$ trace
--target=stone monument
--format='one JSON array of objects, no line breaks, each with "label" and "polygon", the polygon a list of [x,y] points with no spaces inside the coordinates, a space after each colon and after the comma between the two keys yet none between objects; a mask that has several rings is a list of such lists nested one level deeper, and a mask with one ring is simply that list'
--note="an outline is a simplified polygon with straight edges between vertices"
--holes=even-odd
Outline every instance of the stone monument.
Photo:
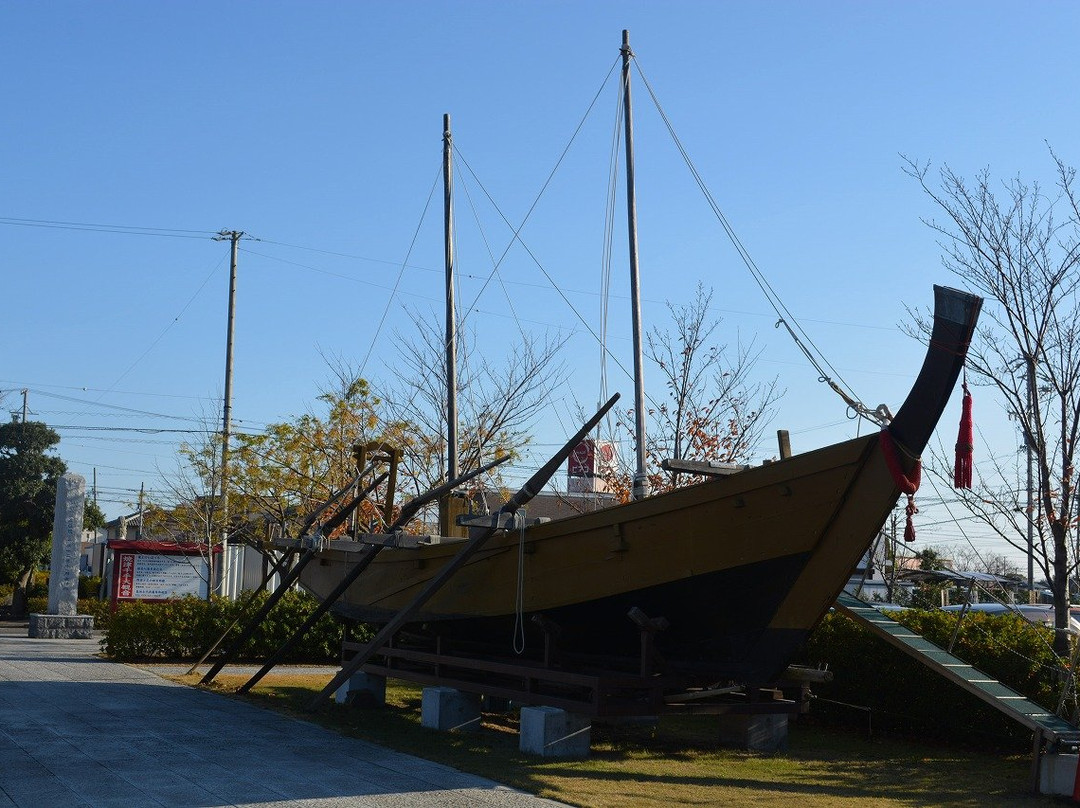
[{"label": "stone monument", "polygon": [[92,637],[93,615],[77,615],[78,577],[85,503],[86,478],[73,473],[66,473],[58,480],[52,542],[48,605],[46,614],[30,614],[28,636],[38,638],[69,639],[88,639]]}]

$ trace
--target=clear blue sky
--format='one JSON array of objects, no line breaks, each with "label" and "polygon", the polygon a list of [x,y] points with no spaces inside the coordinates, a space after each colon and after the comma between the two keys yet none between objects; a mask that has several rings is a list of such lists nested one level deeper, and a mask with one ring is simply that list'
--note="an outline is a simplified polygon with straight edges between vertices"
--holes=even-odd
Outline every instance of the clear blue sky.
[{"label": "clear blue sky", "polygon": [[[5,124],[0,130],[0,263],[3,267],[0,378],[4,409],[20,410],[25,387],[33,416],[59,426],[188,428],[222,396],[228,247],[209,238],[220,228],[242,230],[262,240],[242,243],[238,296],[234,411],[238,428],[254,428],[310,409],[328,373],[319,351],[358,363],[375,346],[365,372],[376,379],[393,373],[393,331],[404,328],[403,306],[438,315],[441,255],[438,208],[421,223],[421,213],[440,166],[442,113],[451,113],[457,148],[509,220],[520,222],[618,56],[621,30],[628,27],[640,66],[714,195],[772,285],[867,404],[900,404],[922,351],[898,330],[907,305],[928,306],[932,282],[950,284],[932,234],[919,220],[935,211],[900,169],[902,153],[971,174],[980,169],[1051,179],[1047,141],[1069,162],[1079,162],[1076,47],[1080,6],[1070,2],[365,2],[7,3],[0,7],[0,64]],[[774,427],[791,429],[797,452],[853,434],[856,427],[789,343],[689,180],[639,79],[635,78],[642,282],[646,322],[662,321],[665,302],[687,302],[699,280],[714,288],[725,341],[757,338],[763,375],[778,375],[787,391]],[[615,85],[609,81],[564,164],[523,231],[524,240],[582,316],[595,324]],[[571,384],[553,392],[552,416],[536,426],[538,444],[562,442],[575,400],[591,404],[597,394],[598,348],[531,260],[515,249],[500,268],[516,314],[530,329],[567,332]],[[97,478],[105,511],[116,517],[134,502],[140,483],[161,491],[159,472],[174,469],[176,435],[62,429],[61,454],[74,471]],[[468,305],[492,267],[463,191],[459,191],[461,298]],[[501,289],[477,302],[474,324],[486,351],[501,351],[517,327]],[[1017,441],[986,392],[975,406],[997,454],[1013,452]],[[477,184],[459,167],[496,255],[508,242]],[[958,527],[924,527],[919,536],[936,545],[962,539]],[[75,223],[153,229],[153,236],[44,223]],[[418,225],[421,233],[395,298],[389,296]],[[627,351],[620,314],[611,344]],[[958,404],[945,415],[942,434],[955,430]],[[626,295],[625,274],[617,268],[616,295]],[[386,309],[389,323],[376,338],[375,324]],[[611,389],[630,390],[613,370]],[[179,417],[140,416],[115,407]]]}]

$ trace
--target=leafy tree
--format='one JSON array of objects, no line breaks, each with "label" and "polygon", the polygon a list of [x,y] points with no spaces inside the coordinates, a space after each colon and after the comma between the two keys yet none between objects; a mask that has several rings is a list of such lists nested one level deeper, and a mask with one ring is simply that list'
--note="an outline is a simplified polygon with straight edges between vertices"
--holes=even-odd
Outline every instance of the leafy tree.
[{"label": "leafy tree", "polygon": [[[913,589],[911,597],[911,605],[916,608],[933,609],[941,606],[941,593],[952,586],[950,582],[920,581]],[[918,564],[918,569],[926,571],[936,571],[946,569],[945,560],[938,549],[927,547],[915,554]]]},{"label": "leafy tree", "polygon": [[[340,384],[325,390],[318,399],[325,407],[324,414],[307,413],[284,422],[268,425],[262,433],[238,436],[232,457],[231,484],[243,495],[250,515],[259,514],[270,520],[280,534],[294,534],[306,516],[350,482],[356,474],[353,447],[356,443],[384,440],[383,425],[378,414],[379,400],[371,395],[367,382],[359,377],[339,375]],[[362,515],[373,516],[373,510],[366,506]]]},{"label": "leafy tree", "polygon": [[1060,655],[1068,655],[1069,581],[1076,575],[1079,558],[1075,465],[1080,429],[1080,194],[1075,186],[1076,171],[1051,152],[1056,171],[1056,193],[1047,193],[1038,185],[1016,177],[998,183],[986,169],[970,182],[944,166],[935,182],[929,178],[929,165],[908,161],[906,169],[944,216],[926,223],[941,236],[944,264],[969,288],[986,298],[982,322],[968,354],[967,366],[977,382],[994,390],[1010,418],[1017,423],[1033,461],[1036,496],[1032,510],[1016,494],[1028,488],[1018,467],[979,468],[973,491],[962,494],[965,505],[1004,540],[1026,554],[1029,521],[1034,531],[1033,561],[1052,586],[1058,631],[1054,648]]},{"label": "leafy tree", "polygon": [[26,590],[36,566],[47,558],[54,515],[57,481],[67,468],[62,460],[49,452],[59,441],[59,435],[43,423],[13,421],[0,426],[0,582],[15,584],[11,609],[17,617],[24,616],[26,608]]},{"label": "leafy tree", "polygon": [[104,527],[107,521],[104,514],[96,502],[87,497],[84,510],[84,520],[83,524],[84,530],[95,530]]},{"label": "leafy tree", "polygon": [[[419,318],[421,339],[404,347],[406,373],[397,373],[398,383],[377,397],[357,369],[339,358],[324,356],[333,376],[317,398],[322,408],[266,427],[260,434],[237,434],[230,453],[229,490],[230,536],[265,521],[271,534],[294,536],[306,517],[354,479],[356,472],[353,448],[358,443],[384,443],[405,453],[396,484],[407,495],[422,492],[441,483],[445,474],[445,398],[436,380],[445,377],[442,370],[441,338]],[[483,360],[473,362],[463,381],[460,452],[462,472],[504,453],[517,451],[527,443],[526,422],[540,411],[545,384],[559,384],[562,371],[553,368],[557,343],[527,343],[504,368],[496,368]],[[221,533],[220,480],[220,434],[208,430],[203,443],[184,446],[176,474],[170,477],[174,503],[155,527],[188,534],[209,545]],[[384,491],[377,491],[357,510],[356,519],[361,529],[379,529]],[[248,534],[252,543],[261,544],[262,533]]]}]

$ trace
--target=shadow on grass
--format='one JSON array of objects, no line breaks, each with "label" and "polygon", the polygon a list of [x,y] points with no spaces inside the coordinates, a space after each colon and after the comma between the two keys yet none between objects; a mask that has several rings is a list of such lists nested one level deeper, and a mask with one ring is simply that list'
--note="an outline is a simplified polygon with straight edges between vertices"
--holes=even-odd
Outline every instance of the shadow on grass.
[{"label": "shadow on grass", "polygon": [[[667,718],[656,726],[594,723],[590,758],[578,761],[535,758],[518,750],[517,716],[510,713],[485,713],[480,732],[436,734],[420,725],[421,690],[410,686],[389,688],[386,707],[367,709],[331,704],[315,714],[306,710],[309,701],[325,682],[297,676],[297,681],[265,680],[246,699],[345,734],[409,753],[539,795],[588,806],[669,806],[673,804],[753,804],[785,806],[795,799],[808,806],[829,806],[854,799],[892,806],[1048,805],[1051,801],[1026,794],[1028,762],[943,747],[884,740],[869,741],[856,733],[793,725],[789,752],[777,755],[762,755],[718,748],[715,716]],[[245,680],[220,676],[215,690],[229,693]]]}]

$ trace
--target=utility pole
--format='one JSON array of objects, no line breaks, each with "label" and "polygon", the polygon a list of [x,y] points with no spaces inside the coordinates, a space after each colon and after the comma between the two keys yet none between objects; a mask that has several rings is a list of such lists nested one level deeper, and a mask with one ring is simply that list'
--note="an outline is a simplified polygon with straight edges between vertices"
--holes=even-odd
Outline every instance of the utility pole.
[{"label": "utility pole", "polygon": [[138,502],[138,525],[137,536],[140,541],[143,539],[144,519],[144,503],[145,485],[144,482],[140,484],[140,488]]},{"label": "utility pole", "polygon": [[23,401],[22,408],[22,422],[24,425],[27,421],[28,413],[28,389],[22,389],[21,392]]},{"label": "utility pole", "polygon": [[890,515],[890,526],[889,533],[886,537],[886,556],[891,555],[891,563],[887,580],[887,592],[886,594],[887,602],[891,603],[895,602],[897,571],[897,533],[898,517],[894,510]]},{"label": "utility pole", "polygon": [[[235,301],[237,269],[238,242],[245,234],[241,231],[229,231],[223,230],[213,237],[215,241],[230,241],[230,279],[228,301],[222,439],[220,487],[220,494],[222,514],[222,582],[227,581],[228,548],[227,544],[229,512],[228,491],[228,470],[231,430],[231,407]],[[215,581],[212,537],[209,549],[209,579],[208,596],[213,593]],[[223,594],[229,594],[223,590]]]}]

